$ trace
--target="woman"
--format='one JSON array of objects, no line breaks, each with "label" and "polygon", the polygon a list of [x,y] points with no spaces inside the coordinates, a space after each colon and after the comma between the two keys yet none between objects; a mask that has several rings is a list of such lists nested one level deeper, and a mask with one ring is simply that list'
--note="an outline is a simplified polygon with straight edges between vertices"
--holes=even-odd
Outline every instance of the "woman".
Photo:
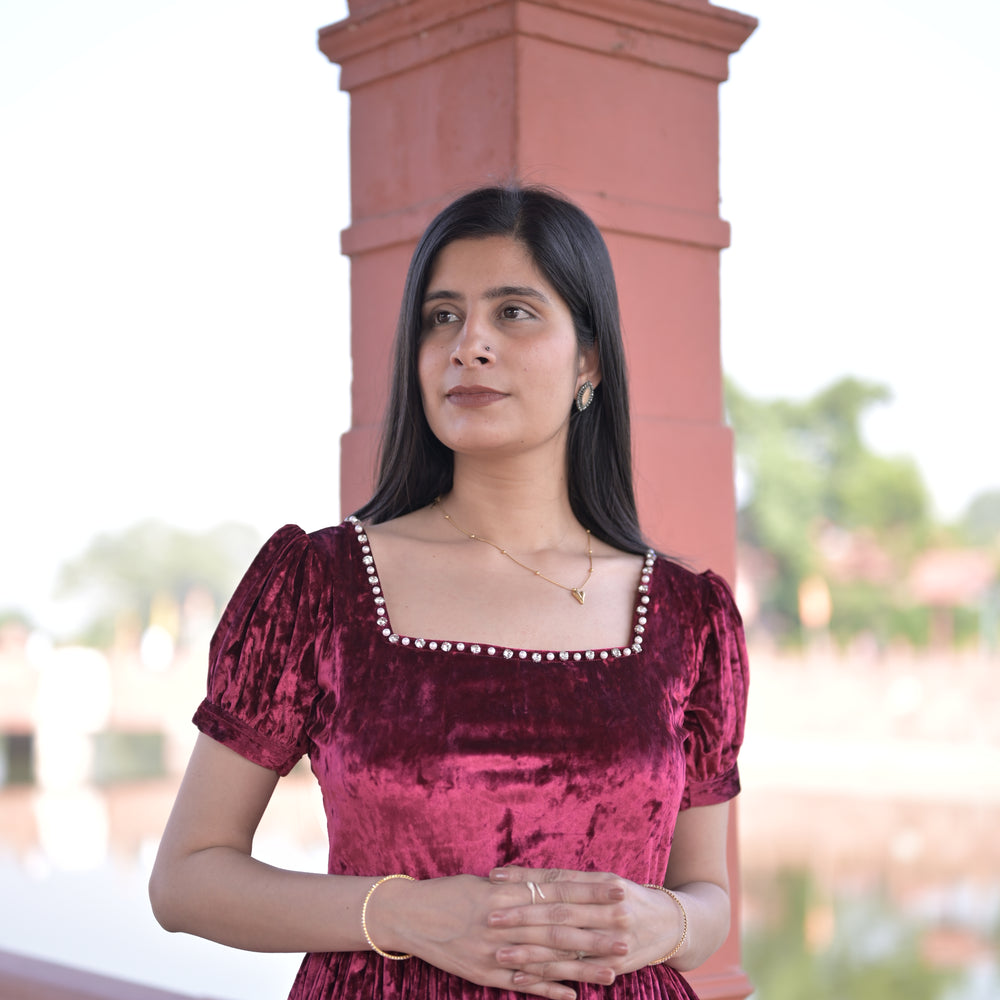
[{"label": "woman", "polygon": [[[194,718],[201,732],[163,839],[149,889],[161,925],[249,950],[307,952],[292,998],[478,998],[522,993],[564,1000],[580,997],[693,998],[679,971],[700,965],[725,940],[730,912],[725,853],[728,800],[739,790],[735,758],[742,736],[746,670],[740,621],[727,586],[711,573],[696,575],[648,550],[638,527],[632,488],[627,392],[615,285],[605,244],[593,223],[573,205],[545,190],[487,188],[458,199],[433,221],[415,251],[404,291],[378,483],[373,499],[342,525],[311,534],[287,525],[266,544],[237,590],[213,639],[208,695]],[[330,840],[329,875],[278,871],[252,859],[252,837],[277,781],[306,752],[323,792]]]}]

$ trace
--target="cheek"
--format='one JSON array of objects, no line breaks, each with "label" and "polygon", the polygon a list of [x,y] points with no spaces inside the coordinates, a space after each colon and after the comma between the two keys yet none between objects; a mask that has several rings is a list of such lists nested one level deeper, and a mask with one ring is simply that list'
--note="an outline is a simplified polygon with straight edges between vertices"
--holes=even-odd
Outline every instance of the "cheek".
[{"label": "cheek", "polygon": [[426,398],[428,390],[432,388],[436,379],[438,367],[435,363],[435,352],[425,344],[418,349],[417,366],[418,379],[422,395]]},{"label": "cheek", "polygon": [[521,368],[523,375],[538,387],[545,387],[553,402],[565,395],[568,398],[576,393],[576,382],[579,372],[579,363],[577,354],[561,354],[554,357],[552,352],[539,351],[526,356],[522,360]]},{"label": "cheek", "polygon": [[440,428],[440,419],[444,403],[441,395],[443,382],[442,373],[447,366],[447,355],[442,356],[442,351],[431,345],[423,344],[419,349],[417,359],[417,373],[420,396],[424,415],[434,434],[438,435]]}]

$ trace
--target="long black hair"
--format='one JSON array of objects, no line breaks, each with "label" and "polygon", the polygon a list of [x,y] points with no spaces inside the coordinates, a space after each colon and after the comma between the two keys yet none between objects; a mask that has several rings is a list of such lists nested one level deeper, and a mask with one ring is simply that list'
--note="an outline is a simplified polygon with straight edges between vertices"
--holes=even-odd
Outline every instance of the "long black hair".
[{"label": "long black hair", "polygon": [[643,554],[648,548],[639,528],[633,485],[629,402],[617,291],[607,247],[597,227],[585,213],[557,193],[541,187],[484,187],[462,196],[440,212],[425,231],[414,252],[407,275],[396,334],[392,380],[379,453],[379,471],[374,495],[355,515],[378,523],[416,510],[452,488],[454,454],[433,435],[423,411],[418,373],[423,297],[438,252],[457,239],[509,236],[526,247],[536,266],[569,307],[581,351],[597,346],[601,379],[591,405],[582,412],[572,407],[567,446],[568,495],[575,517],[597,537],[621,550]]}]

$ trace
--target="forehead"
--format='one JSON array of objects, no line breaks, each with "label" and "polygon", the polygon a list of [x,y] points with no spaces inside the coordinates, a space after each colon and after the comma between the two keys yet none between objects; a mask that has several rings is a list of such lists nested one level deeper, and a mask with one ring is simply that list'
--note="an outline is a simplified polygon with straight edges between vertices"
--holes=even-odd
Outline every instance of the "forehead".
[{"label": "forehead", "polygon": [[429,271],[427,287],[429,291],[440,286],[451,287],[455,284],[493,286],[499,284],[523,284],[529,282],[547,290],[552,288],[535,264],[530,252],[524,244],[510,236],[489,236],[480,238],[462,238],[446,244],[436,255]]}]

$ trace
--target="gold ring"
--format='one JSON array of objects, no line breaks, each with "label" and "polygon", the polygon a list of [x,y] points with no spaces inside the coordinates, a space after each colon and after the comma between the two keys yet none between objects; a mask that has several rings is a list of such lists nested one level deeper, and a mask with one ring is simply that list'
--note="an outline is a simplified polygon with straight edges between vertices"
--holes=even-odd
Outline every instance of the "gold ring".
[{"label": "gold ring", "polygon": [[534,881],[528,881],[526,883],[531,895],[530,904],[534,905],[539,898],[543,900],[546,898],[540,887]]}]

